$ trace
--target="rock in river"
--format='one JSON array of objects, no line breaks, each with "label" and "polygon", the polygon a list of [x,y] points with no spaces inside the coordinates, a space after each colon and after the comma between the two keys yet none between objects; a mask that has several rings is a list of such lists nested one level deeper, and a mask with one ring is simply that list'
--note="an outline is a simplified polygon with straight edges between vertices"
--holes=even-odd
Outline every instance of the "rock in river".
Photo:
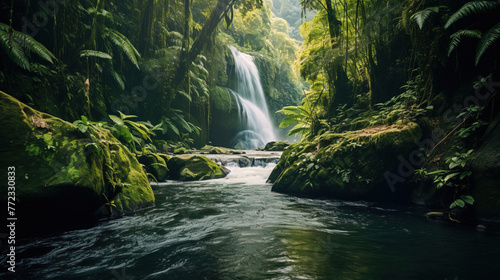
[{"label": "rock in river", "polygon": [[[0,141],[1,167],[5,171],[9,165],[15,168],[15,192],[16,202],[15,209],[24,233],[46,232],[58,228],[64,229],[92,222],[98,217],[123,214],[154,205],[155,198],[146,176],[134,155],[105,129],[95,126],[89,126],[86,132],[82,133],[75,125],[53,116],[37,111],[5,93],[0,92],[0,124],[3,131]],[[0,188],[0,199],[6,200],[8,194],[6,188]],[[1,180],[7,183],[7,172],[1,172]]]}]

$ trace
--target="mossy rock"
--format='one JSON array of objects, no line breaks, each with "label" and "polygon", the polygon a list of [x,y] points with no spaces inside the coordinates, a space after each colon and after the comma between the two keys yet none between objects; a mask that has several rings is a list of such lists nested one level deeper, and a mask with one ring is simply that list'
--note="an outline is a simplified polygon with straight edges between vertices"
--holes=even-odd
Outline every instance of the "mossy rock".
[{"label": "mossy rock", "polygon": [[168,176],[168,170],[166,162],[168,161],[169,157],[166,155],[157,154],[155,153],[145,152],[138,157],[139,162],[145,166],[147,172],[153,175],[157,181],[165,181]]},{"label": "mossy rock", "polygon": [[174,150],[174,154],[187,154],[188,152],[189,151],[185,148],[183,147],[179,147],[181,148],[178,148]]},{"label": "mossy rock", "polygon": [[159,153],[166,153],[171,152],[171,147],[166,141],[162,140],[154,140],[154,142],[153,143]]},{"label": "mossy rock", "polygon": [[176,156],[171,158],[167,163],[167,165],[170,171],[170,175],[173,179],[177,180],[186,181],[194,181],[212,179],[223,178],[229,173],[228,169],[218,164],[206,157],[201,155],[186,155],[182,156]]},{"label": "mossy rock", "polygon": [[391,190],[383,174],[387,171],[393,172],[398,166],[399,162],[398,157],[408,155],[415,147],[415,141],[421,137],[421,131],[418,125],[414,123],[404,125],[382,126],[341,133],[329,132],[317,137],[313,141],[294,144],[285,150],[278,164],[273,171],[269,178],[269,182],[273,183],[272,191],[302,195],[330,196],[343,199],[378,199],[383,196],[391,196]]},{"label": "mossy rock", "polygon": [[210,154],[244,154],[245,152],[233,149],[222,147],[216,147],[208,145],[205,146],[200,149],[207,152]]},{"label": "mossy rock", "polygon": [[265,147],[262,149],[265,151],[283,151],[291,145],[287,142],[281,141],[273,141],[268,143],[267,143]]},{"label": "mossy rock", "polygon": [[[0,140],[0,148],[2,169],[7,170],[7,166],[15,167],[17,210],[17,216],[23,217],[24,230],[34,233],[38,230],[71,226],[79,226],[82,222],[95,220],[96,216],[113,214],[118,215],[154,205],[154,195],[146,176],[134,155],[105,129],[99,128],[89,129],[86,134],[81,133],[74,125],[58,118],[35,110],[7,94],[0,92],[0,125],[5,132]],[[0,198],[6,200],[8,188],[0,188]],[[7,172],[2,172],[2,180],[7,181]]]}]

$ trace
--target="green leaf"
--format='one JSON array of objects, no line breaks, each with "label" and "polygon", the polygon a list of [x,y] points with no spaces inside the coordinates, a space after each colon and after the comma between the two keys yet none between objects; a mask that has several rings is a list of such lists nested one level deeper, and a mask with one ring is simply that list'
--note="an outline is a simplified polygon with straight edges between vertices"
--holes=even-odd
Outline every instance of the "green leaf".
[{"label": "green leaf", "polygon": [[86,133],[88,128],[89,127],[81,123],[79,123],[78,125],[77,123],[77,127],[82,133]]},{"label": "green leaf", "polygon": [[449,168],[452,169],[456,167],[461,165],[461,163],[459,162],[454,161],[449,164]]},{"label": "green leaf", "polygon": [[414,20],[416,22],[420,29],[422,29],[425,22],[433,13],[438,13],[439,11],[439,7],[429,7],[416,13],[412,15],[410,19]]},{"label": "green leaf", "polygon": [[461,173],[454,173],[447,175],[444,179],[443,181],[446,182],[450,179],[460,174]]},{"label": "green leaf", "polygon": [[475,201],[473,197],[469,195],[461,195],[460,198],[468,204],[473,205]]},{"label": "green leaf", "polygon": [[[481,32],[478,30],[460,30],[450,36],[451,40],[448,50],[448,55],[449,57],[455,48],[461,43],[462,37],[474,38],[478,39],[481,38]],[[457,117],[461,117],[462,114],[466,114],[463,112]]]},{"label": "green leaf", "polygon": [[82,50],[80,53],[80,57],[94,57],[106,59],[112,59],[112,57],[107,53],[99,51],[93,50]]},{"label": "green leaf", "polygon": [[131,118],[135,118],[138,116],[134,115],[126,115],[124,114],[120,111],[117,112],[120,114],[120,118],[123,120]]},{"label": "green leaf", "polygon": [[130,125],[141,135],[144,140],[148,140],[152,142],[152,141],[148,134],[148,130],[146,126],[139,124],[136,123],[132,121],[126,120],[124,120],[124,122]]},{"label": "green leaf", "polygon": [[126,126],[119,126],[119,129],[121,137],[128,143],[132,142],[133,138],[132,139],[132,135],[129,130]]},{"label": "green leaf", "polygon": [[482,37],[479,43],[478,44],[476,52],[475,64],[478,65],[478,63],[481,58],[486,50],[499,38],[500,38],[500,23],[497,23],[497,24],[486,32]]},{"label": "green leaf", "polygon": [[472,173],[472,171],[468,171],[466,172],[462,172],[460,176],[460,178],[461,180],[468,176],[470,176]]},{"label": "green leaf", "polygon": [[116,71],[112,70],[110,70],[110,73],[119,86],[121,90],[124,90],[125,88],[125,84],[122,78]]},{"label": "green leaf", "polygon": [[116,46],[122,50],[122,51],[137,68],[140,69],[138,62],[138,58],[140,58],[140,54],[139,53],[133,45],[128,39],[127,37],[115,30],[109,29],[106,30],[108,31],[107,35],[110,39]]},{"label": "green leaf", "polygon": [[444,26],[444,28],[447,28],[454,24],[458,21],[465,17],[470,16],[468,15],[478,14],[491,11],[499,5],[500,5],[500,2],[496,1],[473,1],[466,3],[457,11],[450,17]]},{"label": "green leaf", "polygon": [[465,202],[461,199],[457,199],[450,205],[450,209],[455,208],[457,206],[463,208],[465,206]]},{"label": "green leaf", "polygon": [[120,126],[124,126],[124,123],[122,119],[117,116],[113,115],[109,115],[110,119],[116,124]]}]

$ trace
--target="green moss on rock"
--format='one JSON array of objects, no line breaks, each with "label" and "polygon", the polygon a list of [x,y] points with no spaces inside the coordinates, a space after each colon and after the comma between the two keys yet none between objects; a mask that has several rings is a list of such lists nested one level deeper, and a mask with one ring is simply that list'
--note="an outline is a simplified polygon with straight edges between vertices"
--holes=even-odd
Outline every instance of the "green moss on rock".
[{"label": "green moss on rock", "polygon": [[[154,195],[145,175],[136,158],[106,129],[91,129],[87,134],[83,134],[72,124],[50,115],[35,110],[7,94],[0,91],[0,124],[3,130],[8,131],[0,140],[0,151],[2,155],[2,166],[6,171],[6,166],[14,166],[16,170],[16,197],[24,206],[20,207],[26,227],[34,227],[45,222],[49,227],[52,222],[60,225],[65,222],[73,222],[80,217],[93,218],[97,215],[110,213],[112,211],[103,211],[101,207],[109,201],[113,201],[112,214],[117,215],[154,205]],[[7,188],[1,188],[0,197],[6,200]],[[2,180],[6,179],[6,173],[2,173]]]},{"label": "green moss on rock", "polygon": [[399,163],[398,156],[404,156],[414,149],[415,141],[421,137],[421,131],[417,124],[410,123],[406,125],[398,125],[374,127],[360,130],[341,133],[328,132],[316,138],[312,141],[294,144],[284,151],[280,161],[273,171],[269,179],[273,184],[273,191],[288,193],[314,195],[327,195],[347,199],[365,199],[385,193],[389,190],[384,177],[384,173],[396,169]]},{"label": "green moss on rock", "polygon": [[168,172],[167,163],[166,163],[170,157],[167,155],[158,154],[149,152],[145,152],[138,157],[139,162],[145,166],[147,172],[153,175],[157,181],[162,181],[166,180],[168,176]]},{"label": "green moss on rock", "polygon": [[173,179],[185,181],[193,181],[211,179],[222,178],[226,176],[229,172],[229,170],[222,166],[216,163],[204,156],[198,155],[186,155],[184,156],[176,156],[171,158],[167,163],[168,167],[170,171],[170,175]]}]

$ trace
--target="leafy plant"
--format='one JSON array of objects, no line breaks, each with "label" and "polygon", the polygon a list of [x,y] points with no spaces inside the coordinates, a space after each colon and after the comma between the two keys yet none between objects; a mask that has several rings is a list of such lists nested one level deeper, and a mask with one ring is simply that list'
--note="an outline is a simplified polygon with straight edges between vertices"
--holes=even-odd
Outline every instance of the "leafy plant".
[{"label": "leafy plant", "polygon": [[431,177],[437,189],[439,189],[445,186],[454,188],[455,192],[452,202],[449,207],[451,209],[457,207],[457,206],[463,208],[467,204],[471,205],[475,202],[472,196],[465,194],[468,190],[468,184],[464,181],[466,178],[471,176],[472,172],[466,168],[467,163],[474,150],[471,149],[463,153],[457,153],[445,159],[445,163],[447,164],[447,169],[441,169],[430,172],[421,169],[415,172],[418,174]]},{"label": "leafy plant", "polygon": [[136,122],[129,120],[129,119],[138,117],[134,115],[126,115],[119,111],[118,110],[119,116],[113,115],[109,115],[109,117],[112,122],[108,127],[114,136],[129,146],[132,150],[136,150],[136,143],[139,147],[143,147],[146,145],[146,141],[152,142],[150,136],[155,135],[153,131],[159,129],[160,125],[153,126],[149,123],[141,122]]},{"label": "leafy plant", "polygon": [[412,15],[410,19],[415,21],[419,27],[421,29],[422,29],[425,22],[430,16],[439,12],[441,8],[442,9],[447,7],[443,6],[439,6],[441,7],[429,7],[423,10],[419,11]]},{"label": "leafy plant", "polygon": [[197,126],[190,122],[186,121],[183,115],[181,110],[171,109],[169,112],[168,116],[163,116],[161,122],[159,125],[164,136],[168,133],[173,134],[177,139],[182,138],[182,133],[186,133],[188,134],[195,133],[198,135],[200,134],[201,128]]},{"label": "leafy plant", "polygon": [[0,45],[12,61],[20,67],[26,70],[31,71],[36,68],[33,67],[33,62],[30,57],[31,53],[35,54],[42,59],[52,64],[55,57],[45,46],[37,41],[32,37],[16,30],[5,24],[0,22]]},{"label": "leafy plant", "polygon": [[75,121],[73,123],[81,133],[85,134],[92,141],[84,146],[86,148],[90,148],[98,154],[102,156],[104,155],[104,151],[102,146],[103,144],[98,137],[95,136],[99,134],[99,129],[104,126],[105,122],[93,122],[88,120],[88,118],[82,115],[80,120]]},{"label": "leafy plant", "polygon": [[[484,54],[497,39],[500,38],[500,22],[497,23],[481,35],[481,32],[477,30],[468,30],[470,29],[461,30],[451,35],[451,41],[448,53],[449,56],[455,48],[458,46],[462,37],[481,38],[476,47],[475,64],[478,65],[479,61]],[[474,15],[481,15],[487,17],[489,12],[493,16],[495,16],[498,22],[498,18],[494,11],[498,11],[500,7],[500,1],[472,1],[467,3],[466,3],[456,12],[449,18],[444,27],[446,29],[453,25],[455,25],[467,17]]]}]

